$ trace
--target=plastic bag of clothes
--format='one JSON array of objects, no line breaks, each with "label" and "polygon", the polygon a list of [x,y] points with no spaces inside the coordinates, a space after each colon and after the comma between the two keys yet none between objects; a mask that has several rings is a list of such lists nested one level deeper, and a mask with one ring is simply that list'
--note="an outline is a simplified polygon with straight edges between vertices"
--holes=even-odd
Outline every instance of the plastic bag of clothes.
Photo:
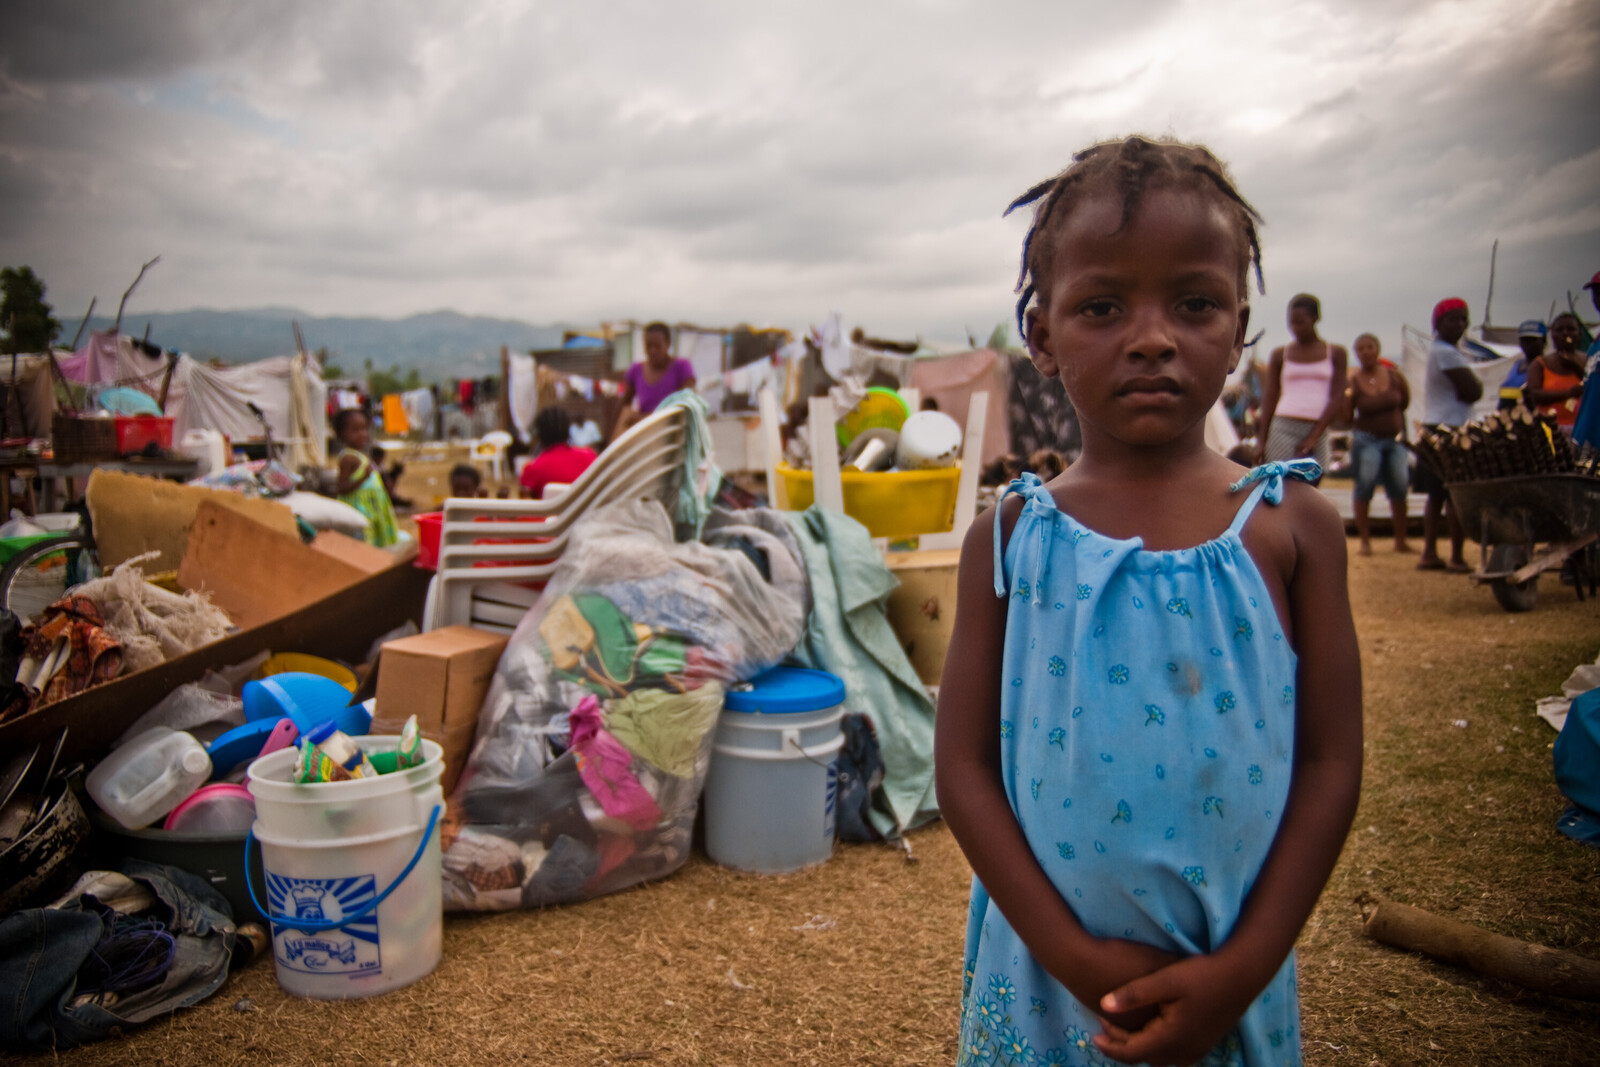
[{"label": "plastic bag of clothes", "polygon": [[659,502],[639,500],[608,504],[572,530],[571,543],[544,593],[511,637],[482,708],[474,747],[450,804],[443,859],[445,906],[453,909],[494,910],[583,900],[667,875],[685,862],[724,690],[780,662],[805,632],[808,584],[797,541],[779,517],[763,510],[713,514],[701,541],[674,543],[671,521]]}]

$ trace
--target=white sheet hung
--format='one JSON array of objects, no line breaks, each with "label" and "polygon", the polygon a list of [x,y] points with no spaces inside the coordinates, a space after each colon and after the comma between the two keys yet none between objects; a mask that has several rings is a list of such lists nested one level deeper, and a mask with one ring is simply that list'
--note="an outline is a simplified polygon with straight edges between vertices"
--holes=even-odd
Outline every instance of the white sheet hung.
[{"label": "white sheet hung", "polygon": [[[215,368],[186,355],[178,355],[168,384],[165,413],[174,419],[174,443],[190,429],[213,429],[236,441],[261,438],[261,423],[247,407],[252,402],[261,410],[276,442],[285,444],[291,466],[326,465],[327,388],[315,363],[298,354]],[[130,338],[95,332],[77,353],[60,362],[70,378],[93,386],[117,384],[137,388],[158,399],[169,364],[165,356],[151,357],[135,346]]]}]

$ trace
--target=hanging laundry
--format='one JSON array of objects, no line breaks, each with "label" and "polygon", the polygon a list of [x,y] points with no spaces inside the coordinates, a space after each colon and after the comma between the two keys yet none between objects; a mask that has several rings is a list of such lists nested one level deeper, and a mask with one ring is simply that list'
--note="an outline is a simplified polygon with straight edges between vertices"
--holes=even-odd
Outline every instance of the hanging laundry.
[{"label": "hanging laundry", "polygon": [[402,435],[408,432],[410,427],[400,394],[391,394],[383,397],[382,402],[382,415],[384,431],[389,434]]},{"label": "hanging laundry", "polygon": [[434,394],[431,389],[421,388],[400,394],[400,400],[408,423],[411,429],[426,433],[432,421],[435,408]]}]

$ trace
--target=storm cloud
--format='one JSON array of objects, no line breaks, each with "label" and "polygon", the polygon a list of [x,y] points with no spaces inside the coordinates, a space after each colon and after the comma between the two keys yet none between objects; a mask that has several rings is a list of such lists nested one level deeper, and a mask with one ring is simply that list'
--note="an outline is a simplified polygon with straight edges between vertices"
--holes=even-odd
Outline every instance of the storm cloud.
[{"label": "storm cloud", "polygon": [[1256,318],[1280,339],[1283,301],[1302,289],[1322,296],[1331,338],[1371,329],[1392,343],[1443,295],[1464,295],[1481,319],[1491,242],[1501,240],[1495,321],[1545,314],[1600,267],[1600,5],[1569,0],[1468,0],[1437,4],[1247,0],[1097,4],[814,3],[791,5],[511,2],[481,5],[99,3],[6,4],[0,26],[0,262],[34,266],[63,320],[75,318],[93,294],[112,302],[145,258],[164,257],[133,298],[134,310],[294,306],[315,314],[398,316],[442,307],[543,323],[631,316],[804,327],[836,308],[877,332],[955,340],[1007,320],[1023,220],[999,218],[1008,200],[1095,140],[1138,131],[1207,142],[1262,213],[1267,285]]}]

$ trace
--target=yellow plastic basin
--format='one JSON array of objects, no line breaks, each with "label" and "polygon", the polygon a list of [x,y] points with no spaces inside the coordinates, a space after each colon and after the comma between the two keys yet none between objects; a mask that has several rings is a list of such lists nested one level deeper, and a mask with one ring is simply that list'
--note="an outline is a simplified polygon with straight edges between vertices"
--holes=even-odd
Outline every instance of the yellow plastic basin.
[{"label": "yellow plastic basin", "polygon": [[[900,538],[951,531],[961,472],[958,466],[932,470],[897,472],[864,472],[848,469],[841,472],[845,512],[865,526],[873,537]],[[786,465],[778,466],[778,474],[786,487],[789,510],[804,510],[814,502],[813,472]]]},{"label": "yellow plastic basin", "polygon": [[334,661],[310,654],[286,652],[272,655],[255,672],[256,679],[287,672],[303,672],[322,676],[340,684],[353,693],[357,687],[357,679],[352,670]]}]

